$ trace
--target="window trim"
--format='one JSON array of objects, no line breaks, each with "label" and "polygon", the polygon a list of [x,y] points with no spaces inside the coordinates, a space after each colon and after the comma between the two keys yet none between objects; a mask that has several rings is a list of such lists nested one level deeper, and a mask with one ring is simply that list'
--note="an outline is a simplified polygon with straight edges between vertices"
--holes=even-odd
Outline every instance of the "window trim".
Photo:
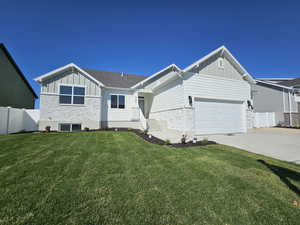
[{"label": "window trim", "polygon": [[[120,94],[110,94],[110,109],[126,109],[126,95]],[[111,107],[112,103],[111,100],[112,102],[112,96],[117,96],[117,107],[115,108]],[[120,96],[124,96],[124,108],[120,108],[119,102],[119,98]]]},{"label": "window trim", "polygon": [[[82,131],[82,124],[80,123],[59,123],[58,126],[59,128],[59,132],[75,132]],[[70,125],[70,130],[68,131],[62,131],[61,129],[61,125]],[[80,125],[81,126],[81,130],[75,131],[73,131],[72,126],[75,125]]]},{"label": "window trim", "polygon": [[[61,96],[71,96],[71,102],[70,104],[68,103],[60,103],[60,101],[58,98],[59,104],[59,105],[68,106],[85,106],[86,101],[85,100],[86,95],[87,97],[86,92],[87,88],[86,85],[69,84],[60,83],[58,86],[58,94],[59,98]],[[72,93],[71,95],[69,94],[60,94],[60,90],[61,86],[67,86],[72,87]],[[74,104],[73,101],[73,97],[75,96],[80,97],[84,97],[84,104]],[[74,95],[74,87],[80,87],[85,89],[84,91],[84,95]]]}]

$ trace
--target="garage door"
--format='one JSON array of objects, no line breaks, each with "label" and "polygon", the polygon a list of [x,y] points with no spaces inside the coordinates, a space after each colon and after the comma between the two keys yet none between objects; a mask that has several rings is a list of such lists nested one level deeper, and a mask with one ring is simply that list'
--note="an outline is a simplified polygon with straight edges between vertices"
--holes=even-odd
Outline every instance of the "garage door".
[{"label": "garage door", "polygon": [[245,128],[243,116],[243,103],[235,101],[214,100],[206,99],[195,99],[194,105],[195,109],[195,133],[199,135],[206,134],[213,134],[236,133],[243,132]]}]

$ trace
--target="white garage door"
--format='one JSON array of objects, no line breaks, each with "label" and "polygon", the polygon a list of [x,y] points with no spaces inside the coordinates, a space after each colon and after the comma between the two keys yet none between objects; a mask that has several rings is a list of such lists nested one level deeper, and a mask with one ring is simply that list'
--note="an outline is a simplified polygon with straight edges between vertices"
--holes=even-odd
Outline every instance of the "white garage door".
[{"label": "white garage door", "polygon": [[245,128],[243,116],[243,106],[242,102],[232,101],[217,100],[203,99],[196,99],[194,103],[195,111],[195,133],[199,135],[204,134],[213,134],[236,133],[243,132]]}]

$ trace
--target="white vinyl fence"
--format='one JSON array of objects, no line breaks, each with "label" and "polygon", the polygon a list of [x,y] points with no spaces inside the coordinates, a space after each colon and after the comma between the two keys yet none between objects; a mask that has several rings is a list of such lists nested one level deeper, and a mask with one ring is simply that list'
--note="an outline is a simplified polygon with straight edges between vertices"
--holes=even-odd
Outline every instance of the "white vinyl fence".
[{"label": "white vinyl fence", "polygon": [[272,127],[276,126],[275,119],[275,113],[273,112],[264,112],[260,113],[256,112],[257,113],[253,113],[253,127],[256,128],[263,128]]},{"label": "white vinyl fence", "polygon": [[0,107],[0,134],[4,134],[15,133],[23,131],[34,131],[38,130],[38,126],[39,114],[40,116],[39,110],[29,109],[20,109],[8,107]]}]

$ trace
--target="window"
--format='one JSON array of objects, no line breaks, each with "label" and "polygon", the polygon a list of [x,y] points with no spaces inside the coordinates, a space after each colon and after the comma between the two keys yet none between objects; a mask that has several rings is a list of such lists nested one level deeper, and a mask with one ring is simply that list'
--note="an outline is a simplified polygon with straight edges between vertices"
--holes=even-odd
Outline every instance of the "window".
[{"label": "window", "polygon": [[71,124],[60,124],[60,131],[66,131],[64,132],[69,131],[70,131],[71,126],[69,125]]},{"label": "window", "polygon": [[59,124],[60,131],[66,132],[81,131],[81,124],[77,124],[63,123],[64,124]]},{"label": "window", "polygon": [[81,124],[72,124],[72,131],[81,131]]},{"label": "window", "polygon": [[224,68],[224,62],[223,58],[219,58],[218,61],[218,67],[220,68]]},{"label": "window", "polygon": [[117,101],[118,97],[117,95],[111,95],[111,108],[118,108],[118,99]]},{"label": "window", "polygon": [[123,95],[111,95],[111,108],[117,108],[124,109],[125,107],[125,96]]},{"label": "window", "polygon": [[124,109],[125,107],[125,96],[121,95],[119,95],[119,108],[120,108]]},{"label": "window", "polygon": [[83,105],[84,103],[85,89],[84,87],[72,86],[62,85],[60,86],[59,99],[59,103],[62,104],[68,104]]}]

